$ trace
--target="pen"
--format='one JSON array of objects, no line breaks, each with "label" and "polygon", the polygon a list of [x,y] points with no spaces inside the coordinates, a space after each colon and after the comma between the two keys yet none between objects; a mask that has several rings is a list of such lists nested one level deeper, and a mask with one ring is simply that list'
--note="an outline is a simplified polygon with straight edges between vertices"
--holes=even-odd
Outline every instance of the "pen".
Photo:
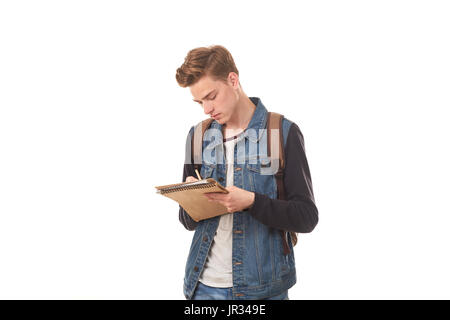
[{"label": "pen", "polygon": [[199,180],[203,180],[202,179],[197,169],[195,169],[195,171]]}]

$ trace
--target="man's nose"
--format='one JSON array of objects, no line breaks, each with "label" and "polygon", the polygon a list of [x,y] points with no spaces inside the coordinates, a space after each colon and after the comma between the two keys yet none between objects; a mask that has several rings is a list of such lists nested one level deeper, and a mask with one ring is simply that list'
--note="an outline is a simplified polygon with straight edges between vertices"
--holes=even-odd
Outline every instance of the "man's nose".
[{"label": "man's nose", "polygon": [[213,109],[212,105],[205,103],[204,104],[204,112],[205,114],[209,114],[213,111],[214,107]]}]

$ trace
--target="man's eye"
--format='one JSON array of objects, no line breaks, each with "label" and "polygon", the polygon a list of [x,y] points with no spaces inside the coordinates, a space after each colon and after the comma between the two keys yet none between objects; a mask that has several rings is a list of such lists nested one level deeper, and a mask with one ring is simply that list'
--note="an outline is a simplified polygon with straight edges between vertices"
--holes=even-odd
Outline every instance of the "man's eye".
[{"label": "man's eye", "polygon": [[213,100],[217,97],[215,95],[213,98],[210,99]]}]

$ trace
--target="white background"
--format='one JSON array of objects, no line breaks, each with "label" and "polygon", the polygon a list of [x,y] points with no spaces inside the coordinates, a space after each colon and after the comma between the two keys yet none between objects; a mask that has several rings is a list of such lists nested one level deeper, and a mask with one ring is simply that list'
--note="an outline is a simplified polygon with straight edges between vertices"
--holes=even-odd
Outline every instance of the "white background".
[{"label": "white background", "polygon": [[299,125],[303,131],[320,220],[311,234],[301,234],[295,250],[299,282],[290,291],[290,299],[450,299],[449,250],[450,207],[448,200],[450,169],[448,110],[450,106],[450,9],[447,1],[276,1],[228,1],[224,2],[202,1],[1,1],[0,14],[0,299],[184,299],[182,288],[184,269],[192,235],[178,221],[178,204],[155,193],[154,186],[181,181],[185,138],[190,127],[206,117],[200,106],[193,102],[189,90],[177,86],[175,72],[190,49],[219,43],[230,50],[239,69],[241,83],[247,96],[259,96],[269,110],[279,112]]}]

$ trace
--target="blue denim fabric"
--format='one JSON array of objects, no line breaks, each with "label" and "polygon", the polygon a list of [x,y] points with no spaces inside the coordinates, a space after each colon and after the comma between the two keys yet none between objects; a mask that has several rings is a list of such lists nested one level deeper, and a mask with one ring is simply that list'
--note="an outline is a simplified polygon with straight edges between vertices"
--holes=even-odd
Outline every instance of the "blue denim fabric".
[{"label": "blue denim fabric", "polygon": [[195,290],[192,300],[232,300],[232,288],[216,288],[205,285],[203,283],[199,282],[198,283],[197,287]]},{"label": "blue denim fabric", "polygon": [[[232,288],[217,288],[208,286],[198,281],[198,285],[191,300],[232,300],[233,297]],[[279,295],[267,298],[264,300],[289,300],[288,295],[288,290]]]},{"label": "blue denim fabric", "polygon": [[[291,250],[287,255],[283,255],[283,244],[279,231],[261,223],[245,211],[233,212],[233,239],[232,258],[233,286],[232,299],[263,299],[281,294],[293,286],[296,282],[296,275],[294,253],[291,240],[288,235],[288,244]],[[237,138],[237,143],[234,156],[234,186],[247,190],[266,195],[271,198],[277,198],[277,186],[274,174],[266,174],[271,165],[267,153],[266,125],[267,117],[267,110],[258,97],[249,97],[257,107],[245,132]],[[195,229],[185,269],[184,286],[184,294],[187,299],[192,298],[205,262],[219,222],[220,217],[213,217],[199,222]],[[222,127],[218,122],[213,121],[203,140],[203,149],[201,175],[203,179],[211,177],[219,181],[226,181],[226,171],[223,142],[215,135],[222,132]],[[284,118],[282,125],[283,135],[285,145],[290,126],[292,122]],[[194,127],[192,127],[188,139],[192,137]]]}]

